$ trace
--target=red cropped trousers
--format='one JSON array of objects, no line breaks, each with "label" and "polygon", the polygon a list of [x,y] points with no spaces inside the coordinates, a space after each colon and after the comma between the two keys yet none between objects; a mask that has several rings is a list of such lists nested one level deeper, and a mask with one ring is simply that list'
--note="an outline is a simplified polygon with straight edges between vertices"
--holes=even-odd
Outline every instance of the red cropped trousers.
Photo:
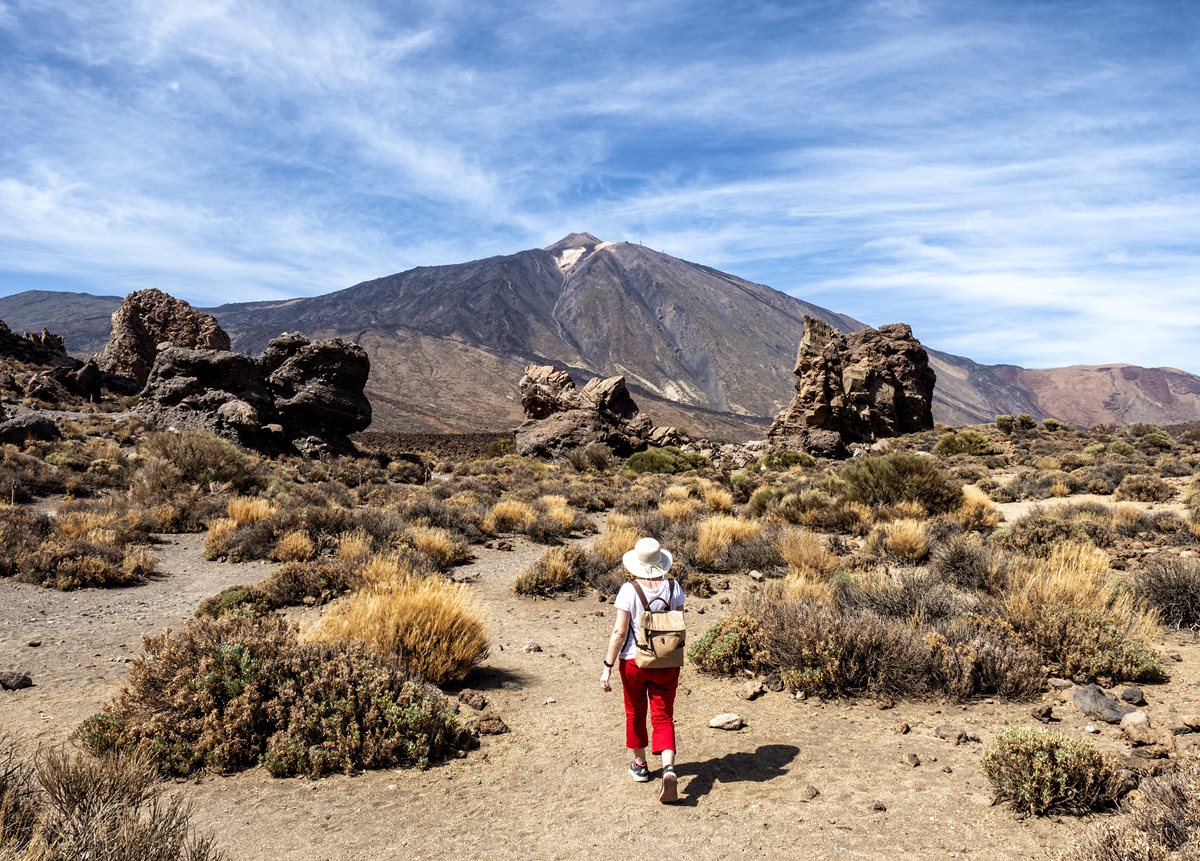
[{"label": "red cropped trousers", "polygon": [[[650,746],[652,753],[656,755],[665,750],[676,750],[673,710],[680,672],[679,668],[642,669],[631,659],[621,659],[619,663],[626,715],[626,746],[631,749],[641,749]],[[652,724],[652,745],[648,745],[646,726],[647,710]]]}]

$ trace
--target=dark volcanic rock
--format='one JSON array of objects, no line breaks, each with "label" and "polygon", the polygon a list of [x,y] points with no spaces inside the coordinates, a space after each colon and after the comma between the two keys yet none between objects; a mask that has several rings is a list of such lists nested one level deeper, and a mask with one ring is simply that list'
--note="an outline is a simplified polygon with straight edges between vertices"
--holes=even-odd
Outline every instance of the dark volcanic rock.
[{"label": "dark volcanic rock", "polygon": [[868,328],[845,335],[818,319],[807,316],[794,370],[796,394],[788,407],[777,416],[768,433],[775,443],[788,448],[801,447],[822,455],[845,454],[845,444],[864,442],[929,429],[933,427],[932,402],[936,378],[926,352],[906,324],[886,325],[877,330]]},{"label": "dark volcanic rock", "polygon": [[626,387],[624,377],[593,379],[580,392],[567,372],[549,366],[526,366],[520,383],[521,399],[528,420],[515,431],[516,450],[525,456],[558,457],[573,449],[595,443],[603,444],[619,456],[624,457],[646,448],[651,437],[668,438],[673,429],[655,429],[647,418],[641,415]]},{"label": "dark volcanic rock", "polygon": [[326,451],[351,451],[348,435],[368,427],[372,411],[363,391],[370,369],[366,355],[360,346],[337,339],[314,341],[289,332],[272,342],[258,359],[229,351],[164,347],[158,353],[135,413],[155,427],[200,428],[261,451],[300,451],[313,456]]},{"label": "dark volcanic rock", "polygon": [[20,672],[4,672],[0,674],[0,688],[7,690],[14,691],[19,690],[33,686],[32,678],[28,673]]},{"label": "dark volcanic rock", "polygon": [[61,432],[57,424],[50,418],[32,413],[24,413],[0,423],[0,443],[7,444],[23,445],[30,440],[50,441],[60,438]]},{"label": "dark volcanic rock", "polygon": [[1132,706],[1120,704],[1113,696],[1107,694],[1095,684],[1089,684],[1075,690],[1071,697],[1087,717],[1112,724],[1119,723],[1123,716],[1135,710]]},{"label": "dark volcanic rock", "polygon": [[159,345],[165,343],[176,347],[230,351],[230,339],[212,315],[195,310],[187,303],[156,289],[147,289],[130,294],[112,316],[112,329],[109,341],[97,358],[101,371],[131,378],[141,385],[146,383],[156,359]]}]

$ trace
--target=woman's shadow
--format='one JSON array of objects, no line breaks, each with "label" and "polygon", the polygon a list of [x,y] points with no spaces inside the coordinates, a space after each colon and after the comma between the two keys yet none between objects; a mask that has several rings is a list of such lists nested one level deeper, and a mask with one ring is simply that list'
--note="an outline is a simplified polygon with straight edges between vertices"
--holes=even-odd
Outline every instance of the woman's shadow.
[{"label": "woman's shadow", "polygon": [[760,746],[755,752],[738,752],[701,762],[680,763],[677,767],[679,777],[693,776],[682,789],[679,804],[683,806],[696,806],[700,798],[708,794],[717,780],[726,783],[743,781],[764,782],[788,773],[786,767],[799,754],[799,748],[793,745],[772,744]]}]

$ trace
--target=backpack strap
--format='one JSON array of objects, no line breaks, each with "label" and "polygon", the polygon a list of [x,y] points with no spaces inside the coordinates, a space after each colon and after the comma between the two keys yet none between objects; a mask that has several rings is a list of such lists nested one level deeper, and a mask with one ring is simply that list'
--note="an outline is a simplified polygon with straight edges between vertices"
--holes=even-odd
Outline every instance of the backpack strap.
[{"label": "backpack strap", "polygon": [[667,581],[668,589],[666,597],[659,596],[648,601],[642,588],[635,579],[630,581],[640,600],[643,607],[646,611],[650,611],[650,604],[654,601],[664,602],[666,611],[670,611],[673,596],[674,580],[669,578]]},{"label": "backpack strap", "polygon": [[630,581],[630,582],[638,597],[644,610],[649,610],[649,603],[641,586],[637,582],[635,579]]}]

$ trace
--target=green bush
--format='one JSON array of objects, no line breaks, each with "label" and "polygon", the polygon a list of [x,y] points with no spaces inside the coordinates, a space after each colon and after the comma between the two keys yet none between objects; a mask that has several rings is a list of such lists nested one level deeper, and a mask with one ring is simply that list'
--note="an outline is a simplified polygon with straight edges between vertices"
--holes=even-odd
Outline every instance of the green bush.
[{"label": "green bush", "polygon": [[1123,440],[1114,440],[1108,444],[1107,449],[1110,454],[1125,457],[1133,454],[1136,450],[1133,446]]},{"label": "green bush", "polygon": [[262,764],[275,776],[303,774],[311,776],[369,768],[427,765],[453,749],[459,738],[456,721],[440,691],[409,676],[400,662],[380,657],[360,646],[299,642],[294,625],[277,616],[247,617],[231,615],[193,620],[178,631],[145,639],[143,655],[136,660],[115,700],[79,728],[76,735],[93,754],[130,750],[148,751],[163,774],[187,775],[201,769],[227,773]]},{"label": "green bush", "polygon": [[982,765],[995,790],[997,800],[1010,802],[1017,810],[1038,815],[1054,812],[1079,813],[1112,806],[1119,797],[1122,785],[1119,770],[1112,759],[1099,753],[1091,743],[1073,739],[1060,733],[1012,727],[1000,734],[984,755]]},{"label": "green bush", "polygon": [[1037,426],[1037,422],[1028,412],[1021,412],[1016,418],[1017,427],[1022,430],[1034,430]]},{"label": "green bush", "polygon": [[759,627],[754,618],[744,613],[736,613],[728,616],[721,622],[713,626],[689,646],[687,653],[688,660],[703,671],[727,674],[732,674],[741,670],[754,668],[758,659],[759,643]]},{"label": "green bush", "polygon": [[263,482],[261,461],[255,456],[243,451],[231,443],[200,430],[185,430],[180,432],[160,432],[148,434],[140,447],[140,453],[160,459],[174,468],[183,483],[205,486],[227,484],[239,492],[247,492],[261,487]]},{"label": "green bush", "polygon": [[807,468],[815,466],[816,460],[811,454],[802,451],[786,450],[768,452],[759,459],[759,467],[765,471],[782,471],[796,467]]},{"label": "green bush", "polygon": [[667,446],[660,448],[653,448],[633,454],[624,464],[625,469],[638,474],[650,473],[665,474],[676,474],[709,466],[711,461],[696,453],[682,451],[678,447]]},{"label": "green bush", "polygon": [[962,488],[947,478],[930,458],[903,452],[897,452],[879,456],[869,456],[848,463],[843,469],[840,476],[845,485],[840,493],[848,500],[881,507],[903,502],[917,502],[932,514],[942,513],[958,507],[962,502]]},{"label": "green bush", "polygon": [[950,431],[939,438],[933,449],[933,454],[943,457],[947,457],[959,454],[966,454],[979,456],[993,454],[993,447],[987,437],[977,431],[967,429],[959,431]]},{"label": "green bush", "polygon": [[1006,434],[1012,434],[1016,428],[1017,422],[1014,416],[1006,414],[997,415],[994,422],[997,429]]}]

